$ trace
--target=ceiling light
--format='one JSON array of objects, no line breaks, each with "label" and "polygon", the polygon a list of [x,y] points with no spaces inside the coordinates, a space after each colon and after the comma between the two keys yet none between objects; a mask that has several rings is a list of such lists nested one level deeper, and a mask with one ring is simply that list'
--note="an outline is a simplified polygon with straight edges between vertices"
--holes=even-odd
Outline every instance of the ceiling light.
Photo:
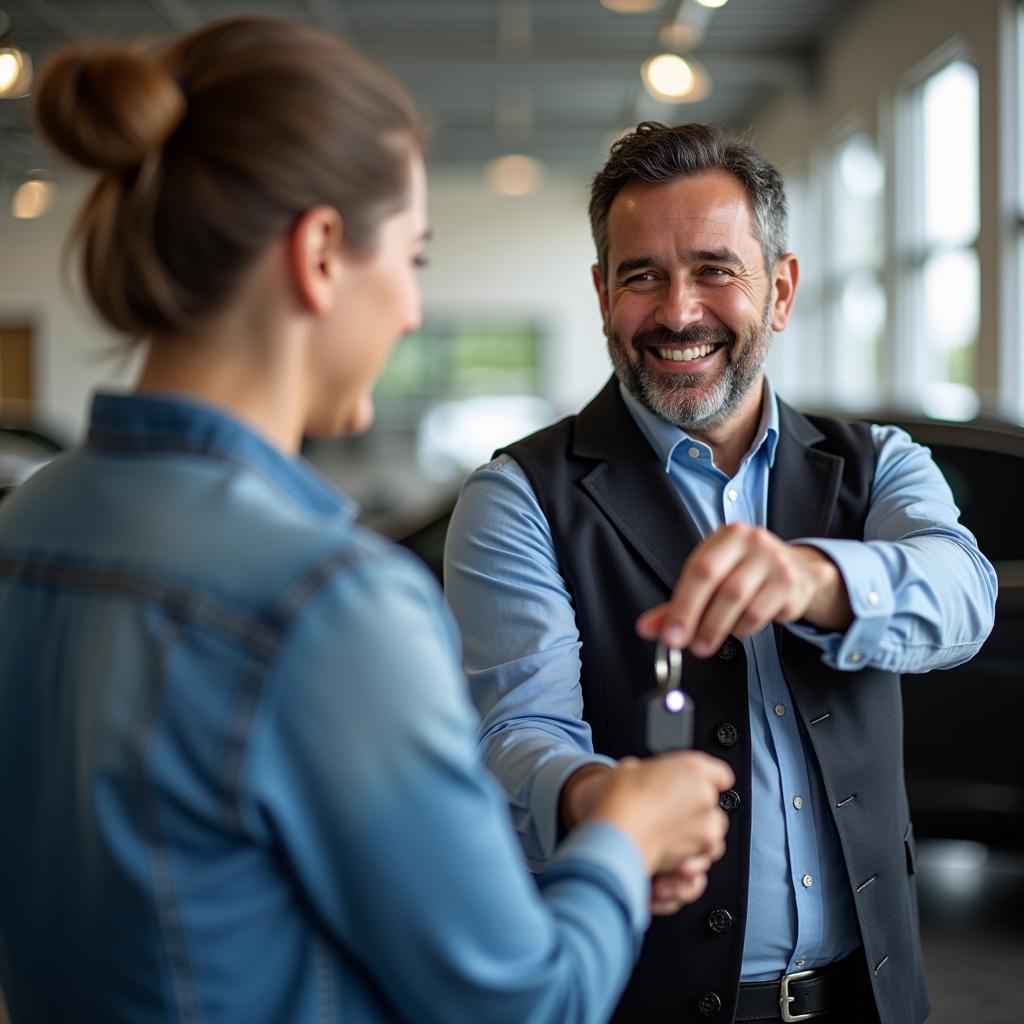
[{"label": "ceiling light", "polygon": [[651,58],[643,65],[642,73],[645,85],[655,98],[673,100],[686,96],[692,89],[695,77],[688,62],[678,55],[665,53]]},{"label": "ceiling light", "polygon": [[700,5],[708,8],[717,9],[725,6],[728,0],[696,0]]},{"label": "ceiling light", "polygon": [[32,81],[32,65],[29,56],[18,48],[11,46],[0,47],[0,98],[19,98],[28,94]]},{"label": "ceiling light", "polygon": [[37,179],[25,181],[16,191],[12,199],[11,208],[12,215],[18,219],[35,219],[44,215],[52,206],[55,196],[55,186],[50,182]]},{"label": "ceiling light", "polygon": [[652,11],[662,6],[663,0],[601,0],[602,5],[608,9],[620,13],[644,13]]},{"label": "ceiling light", "polygon": [[537,160],[526,155],[512,154],[493,160],[487,167],[486,176],[494,192],[503,196],[525,196],[536,190],[543,177],[543,165]]},{"label": "ceiling light", "polygon": [[693,103],[704,99],[711,93],[711,80],[705,68],[692,58],[685,59],[675,54],[664,53],[651,58],[642,65],[641,74],[645,89],[654,99],[669,103]]}]

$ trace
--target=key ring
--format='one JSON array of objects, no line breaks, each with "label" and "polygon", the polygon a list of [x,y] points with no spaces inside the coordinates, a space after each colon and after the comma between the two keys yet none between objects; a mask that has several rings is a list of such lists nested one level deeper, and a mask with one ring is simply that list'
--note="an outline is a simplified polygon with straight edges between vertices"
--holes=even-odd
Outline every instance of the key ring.
[{"label": "key ring", "polygon": [[659,639],[656,646],[655,659],[655,675],[659,686],[668,691],[681,689],[682,665],[683,661],[682,652],[679,648],[666,646],[663,641]]}]

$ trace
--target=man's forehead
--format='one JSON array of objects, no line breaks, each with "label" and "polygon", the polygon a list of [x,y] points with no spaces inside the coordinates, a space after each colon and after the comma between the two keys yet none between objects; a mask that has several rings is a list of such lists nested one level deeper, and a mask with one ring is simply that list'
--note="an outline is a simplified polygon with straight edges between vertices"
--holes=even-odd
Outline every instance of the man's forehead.
[{"label": "man's forehead", "polygon": [[608,219],[609,248],[619,240],[631,245],[643,239],[654,241],[678,234],[706,235],[727,238],[736,243],[747,240],[756,246],[749,201],[744,187],[734,176],[723,171],[714,171],[655,183],[636,180],[624,186],[612,202]]}]

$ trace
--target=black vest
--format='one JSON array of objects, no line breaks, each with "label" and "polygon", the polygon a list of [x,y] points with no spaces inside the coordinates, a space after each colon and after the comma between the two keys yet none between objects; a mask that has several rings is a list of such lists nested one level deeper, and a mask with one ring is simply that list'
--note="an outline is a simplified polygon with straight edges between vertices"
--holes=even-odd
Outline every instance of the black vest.
[{"label": "black vest", "polygon": [[[573,600],[582,646],[581,682],[584,708],[597,751],[614,757],[642,753],[637,726],[637,699],[653,685],[653,645],[636,636],[633,623],[641,612],[666,600],[700,534],[659,462],[622,400],[614,377],[583,411],[504,449],[522,467],[550,524],[559,566]],[[903,776],[902,709],[898,675],[880,671],[840,672],[824,666],[819,649],[776,627],[779,655],[810,758],[817,763],[843,850],[876,1003],[883,1024],[919,1024],[928,1010],[919,944],[911,830]],[[633,1022],[732,1021],[740,974],[749,872],[751,761],[745,655],[741,644],[729,637],[715,658],[686,658],[684,681],[697,706],[697,747],[729,762],[737,777],[735,792],[722,798],[732,817],[725,856],[712,870],[704,897],[670,918],[655,918],[615,1020]],[[862,539],[876,463],[868,425],[804,416],[780,402],[780,435],[769,485],[768,527],[784,539],[815,537]]]}]

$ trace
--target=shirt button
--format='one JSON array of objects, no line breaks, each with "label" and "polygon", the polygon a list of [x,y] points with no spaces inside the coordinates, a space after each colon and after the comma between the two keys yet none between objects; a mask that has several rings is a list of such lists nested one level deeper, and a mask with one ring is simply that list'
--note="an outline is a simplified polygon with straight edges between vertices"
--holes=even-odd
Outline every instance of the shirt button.
[{"label": "shirt button", "polygon": [[796,961],[794,966],[799,969],[805,966],[806,960],[802,958]]},{"label": "shirt button", "polygon": [[691,447],[687,450],[690,457],[695,459],[700,457],[700,450],[695,447]]},{"label": "shirt button", "polygon": [[850,662],[855,664],[860,662],[863,657],[862,653],[858,651],[853,651],[849,656]]},{"label": "shirt button", "polygon": [[813,879],[810,874],[806,874],[802,877],[801,882],[804,888],[811,888],[813,884]]},{"label": "shirt button", "polygon": [[698,1003],[698,1009],[703,1016],[710,1017],[719,1013],[722,1007],[722,1003],[720,997],[714,992],[709,991],[703,993],[700,997]]},{"label": "shirt button", "polygon": [[739,737],[739,733],[736,727],[730,723],[722,723],[716,730],[715,736],[717,741],[721,746],[728,747],[735,745]]},{"label": "shirt button", "polygon": [[735,503],[738,499],[738,492],[734,489],[728,489],[727,496],[729,501]]},{"label": "shirt button", "polygon": [[802,809],[804,802],[802,796],[798,795],[793,798],[793,804],[794,808],[798,810]]},{"label": "shirt button", "polygon": [[778,703],[774,705],[774,711],[777,717],[781,717],[785,715],[786,711],[786,707],[782,703]]},{"label": "shirt button", "polygon": [[873,606],[877,606],[880,602],[880,598],[878,593],[874,591],[870,591],[866,596],[869,604]]}]

